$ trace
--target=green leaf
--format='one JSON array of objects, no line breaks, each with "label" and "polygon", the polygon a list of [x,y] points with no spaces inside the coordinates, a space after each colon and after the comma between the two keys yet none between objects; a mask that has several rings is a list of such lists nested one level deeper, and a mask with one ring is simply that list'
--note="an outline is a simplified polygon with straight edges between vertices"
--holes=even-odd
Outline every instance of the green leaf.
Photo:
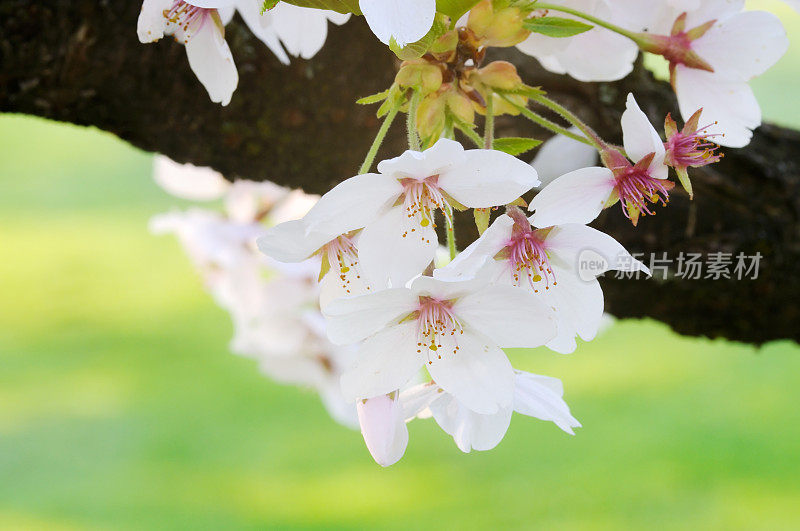
[{"label": "green leaf", "polygon": [[437,0],[436,4],[438,12],[450,17],[452,23],[454,23],[475,5],[477,4],[479,0]]},{"label": "green leaf", "polygon": [[430,31],[423,38],[416,42],[409,44],[404,47],[398,47],[393,38],[390,44],[390,49],[402,60],[407,61],[417,59],[426,53],[434,42],[447,32],[448,28],[441,16],[437,16]]},{"label": "green leaf", "polygon": [[366,105],[377,103],[382,101],[386,99],[389,95],[390,91],[388,89],[382,92],[367,96],[361,98],[356,101],[357,104]]},{"label": "green leaf", "polygon": [[562,38],[574,36],[590,30],[593,26],[576,20],[558,17],[548,17],[536,18],[526,20],[522,25],[531,32],[539,33],[549,37]]},{"label": "green leaf", "polygon": [[[340,13],[353,13],[357,15],[362,15],[361,11],[359,7],[359,0],[283,0],[287,3],[299,6],[320,9],[326,9],[336,11]],[[271,2],[271,0],[267,0],[267,4]]]},{"label": "green leaf", "polygon": [[542,143],[542,141],[529,138],[509,137],[495,139],[493,143],[493,149],[504,152],[513,156],[517,156],[533,149]]},{"label": "green leaf", "polygon": [[262,5],[261,12],[262,15],[267,11],[275,7],[280,0],[264,0]]}]

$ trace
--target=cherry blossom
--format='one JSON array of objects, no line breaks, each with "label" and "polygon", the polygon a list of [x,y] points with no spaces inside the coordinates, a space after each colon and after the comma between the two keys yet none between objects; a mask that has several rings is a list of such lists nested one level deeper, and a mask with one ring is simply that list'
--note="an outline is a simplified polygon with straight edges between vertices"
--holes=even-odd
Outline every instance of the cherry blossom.
[{"label": "cherry blossom", "polygon": [[235,0],[202,1],[186,2],[180,0],[144,0],[138,22],[138,35],[141,42],[146,43],[157,41],[165,35],[173,35],[175,39],[185,45],[190,66],[199,80],[207,90],[212,101],[224,105],[228,104],[238,83],[238,73],[229,48],[224,36],[224,26],[217,9],[231,6]]},{"label": "cherry blossom", "polygon": [[[629,39],[601,27],[595,27],[588,31],[569,38],[554,38],[533,32],[525,41],[516,46],[519,50],[538,59],[543,67],[555,73],[566,74],[581,81],[611,81],[621,79],[631,72],[638,53],[637,45]],[[605,19],[612,18],[611,2],[603,0],[558,0],[554,3]],[[552,11],[549,15],[565,18],[578,19],[573,15]],[[542,12],[534,12],[534,16],[541,16]]]},{"label": "cherry blossom", "polygon": [[711,123],[706,132],[716,135],[715,142],[728,147],[743,147],[749,143],[753,130],[762,123],[760,107],[748,83],[774,65],[788,49],[788,38],[778,17],[763,11],[743,11],[745,0],[707,0],[690,7],[677,6],[670,9],[650,10],[647,3],[624,4],[628,10],[639,14],[639,23],[645,25],[648,31],[639,35],[640,47],[646,51],[663,55],[670,63],[671,80],[677,96],[682,116],[687,121],[701,107],[704,111],[704,117]]},{"label": "cherry blossom", "polygon": [[663,163],[667,152],[658,134],[637,104],[633,95],[628,94],[627,108],[621,119],[624,145],[627,156],[636,162],[632,163],[616,149],[607,147],[602,156],[607,167],[593,167],[580,169],[559,177],[541,191],[531,202],[530,209],[535,211],[532,220],[535,226],[544,227],[567,223],[588,223],[595,219],[604,208],[620,201],[625,215],[636,225],[640,215],[655,213],[650,203],[666,203],[668,195],[674,184],[666,180],[669,168]]},{"label": "cherry blossom", "polygon": [[[527,164],[507,154],[492,150],[464,150],[460,143],[441,138],[434,146],[422,152],[409,150],[399,157],[378,163],[378,174],[359,175],[342,182],[323,196],[304,218],[302,224],[275,227],[263,241],[275,238],[275,245],[261,245],[264,252],[280,260],[304,259],[314,246],[363,228],[359,240],[360,267],[371,280],[380,285],[403,286],[407,281],[421,273],[432,261],[438,246],[434,215],[438,210],[446,218],[451,217],[453,208],[486,208],[510,203],[539,183],[535,170]],[[277,256],[283,250],[302,245],[302,251],[292,256]]]},{"label": "cherry blossom", "polygon": [[[510,207],[508,213],[497,218],[478,240],[469,246],[447,266],[434,272],[435,277],[446,280],[466,279],[486,274],[490,281],[514,286],[533,293],[554,310],[558,329],[557,335],[547,343],[548,348],[563,353],[573,352],[577,347],[575,336],[590,342],[597,334],[602,323],[604,305],[603,294],[596,277],[611,269],[649,272],[643,264],[634,258],[612,237],[583,224],[571,223],[554,226],[534,226],[517,207]],[[591,263],[592,269],[580,265],[581,260]]]},{"label": "cherry blossom", "polygon": [[387,394],[403,388],[424,365],[438,384],[475,412],[489,414],[511,405],[513,394],[513,370],[501,348],[529,348],[542,345],[555,337],[556,329],[552,311],[532,295],[508,286],[488,284],[480,280],[445,282],[428,277],[419,277],[406,288],[395,288],[355,297],[341,298],[330,303],[323,311],[328,323],[328,335],[335,344],[359,344],[358,361],[342,378],[342,386],[346,399],[355,400]]},{"label": "cherry blossom", "polygon": [[681,183],[692,198],[693,192],[687,169],[701,167],[718,162],[722,158],[722,154],[716,153],[717,145],[708,140],[717,136],[706,131],[714,124],[698,127],[702,112],[701,108],[686,122],[683,129],[679,131],[676,123],[669,114],[665,120],[665,130],[667,137],[665,145],[666,150],[665,163],[675,169]]}]

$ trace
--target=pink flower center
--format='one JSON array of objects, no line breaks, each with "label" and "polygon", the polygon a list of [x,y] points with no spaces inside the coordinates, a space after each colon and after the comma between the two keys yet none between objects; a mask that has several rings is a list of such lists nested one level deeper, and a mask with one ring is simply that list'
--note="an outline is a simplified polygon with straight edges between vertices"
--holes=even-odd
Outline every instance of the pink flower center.
[{"label": "pink flower center", "polygon": [[197,7],[180,0],[173,0],[173,4],[170,8],[163,11],[163,16],[167,21],[167,25],[174,25],[179,32],[183,33],[184,45],[191,39],[192,35],[200,29],[208,17],[215,9]]},{"label": "pink flower center", "polygon": [[456,355],[459,349],[457,337],[463,334],[463,327],[453,312],[452,307],[452,301],[445,301],[429,297],[420,297],[418,308],[416,312],[417,320],[418,353],[425,353],[428,358],[428,363],[432,364],[431,353],[436,355],[440,360],[443,352],[449,351]]},{"label": "pink flower center", "polygon": [[436,210],[440,210],[449,220],[452,215],[451,208],[438,184],[438,175],[433,175],[422,180],[407,178],[400,181],[403,187],[402,204],[405,210],[408,220],[413,222],[410,228],[404,232],[403,237],[407,237],[409,232],[416,232],[415,224],[422,227],[435,226],[434,217]]},{"label": "pink flower center", "polygon": [[[358,252],[357,248],[352,238],[346,235],[342,235],[324,245],[321,250],[324,258],[326,256],[331,272],[337,275],[342,286],[348,294],[352,291],[350,289],[352,280],[358,280],[362,279],[359,265]],[[369,285],[365,289],[370,290]]]},{"label": "pink flower center", "polygon": [[655,215],[654,211],[650,209],[650,205],[660,203],[665,206],[669,200],[669,191],[672,187],[672,183],[666,180],[655,179],[646,172],[634,166],[629,166],[624,169],[615,172],[616,179],[615,188],[619,196],[625,216],[629,218],[631,210],[636,209],[642,214],[649,215]]},{"label": "pink flower center", "polygon": [[681,132],[676,133],[668,139],[665,145],[666,151],[666,161],[670,166],[682,168],[695,167],[700,167],[718,162],[723,156],[715,152],[718,146],[712,142],[708,141],[709,138],[717,135],[704,132],[714,124],[710,124],[690,134],[685,134]]},{"label": "pink flower center", "polygon": [[518,225],[515,225],[513,234],[505,248],[515,284],[518,285],[525,278],[535,293],[539,292],[539,282],[545,280],[545,290],[549,290],[551,285],[556,286],[557,282],[548,258],[544,240],[538,236],[536,232],[529,229],[518,229]]}]

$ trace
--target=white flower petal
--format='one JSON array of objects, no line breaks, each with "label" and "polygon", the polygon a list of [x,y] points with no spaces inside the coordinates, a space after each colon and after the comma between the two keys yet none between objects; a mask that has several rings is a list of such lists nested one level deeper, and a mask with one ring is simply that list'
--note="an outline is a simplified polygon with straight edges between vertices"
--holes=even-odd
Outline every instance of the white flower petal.
[{"label": "white flower petal", "polygon": [[545,345],[550,349],[563,354],[572,353],[576,347],[575,338],[576,334],[586,341],[590,341],[597,335],[602,319],[604,307],[604,297],[599,282],[595,279],[585,281],[579,278],[574,272],[553,267],[558,284],[549,290],[546,296],[547,302],[555,308],[558,329],[557,336]]},{"label": "white flower petal", "polygon": [[381,174],[390,175],[396,178],[410,178],[421,179],[441,173],[462,159],[464,151],[463,147],[460,143],[443,137],[432,146],[423,152],[408,150],[398,157],[381,161],[378,165],[378,170]]},{"label": "white flower petal", "polygon": [[284,50],[280,45],[278,32],[281,27],[280,22],[275,15],[275,11],[289,5],[281,2],[276,7],[262,15],[261,8],[263,1],[255,0],[237,0],[236,5],[238,11],[252,33],[268,47],[278,59],[282,63],[288,65],[290,61]]},{"label": "white flower petal", "polygon": [[434,259],[438,245],[437,235],[432,226],[424,227],[409,222],[403,208],[398,206],[390,209],[364,228],[359,239],[359,256],[362,267],[368,276],[380,287],[390,282],[392,287],[400,287],[421,273]]},{"label": "white flower petal", "polygon": [[259,250],[266,255],[280,262],[289,263],[301,262],[307,259],[329,241],[335,238],[321,233],[306,234],[306,226],[303,220],[292,220],[267,229],[263,235],[257,239],[257,243]]},{"label": "white flower petal", "polygon": [[721,145],[729,147],[743,147],[750,143],[753,130],[761,124],[761,112],[758,102],[749,86],[745,82],[737,81],[732,82],[720,80],[712,73],[679,65],[676,69],[676,92],[682,116],[688,120],[694,112],[701,108],[703,109],[702,119],[711,125],[705,132],[716,135],[711,140]]},{"label": "white flower petal", "polygon": [[503,438],[510,424],[512,413],[512,408],[502,408],[496,413],[488,415],[482,415],[474,412],[464,406],[451,395],[445,393],[431,405],[430,409],[435,420],[444,431],[453,437],[459,449],[468,454],[472,450],[485,451],[496,447]]},{"label": "white flower petal", "polygon": [[325,43],[327,36],[328,11],[295,6],[281,1],[269,12],[274,18],[275,30],[289,53],[294,56],[309,59],[315,55]]},{"label": "white flower petal", "polygon": [[377,463],[385,467],[389,466],[400,460],[404,453],[408,443],[409,436],[399,400],[394,400],[385,395],[357,401],[358,418],[364,440],[370,453]]},{"label": "white flower petal", "polygon": [[156,41],[162,38],[165,32],[167,22],[163,13],[172,5],[172,0],[144,0],[137,23],[137,32],[140,42],[144,43],[148,43]]},{"label": "white flower petal", "polygon": [[229,47],[219,29],[210,16],[203,22],[202,26],[189,40],[186,44],[186,51],[190,66],[199,80],[207,90],[211,100],[224,106],[228,105],[238,84],[238,74]]},{"label": "white flower petal", "polygon": [[344,282],[335,271],[330,270],[322,279],[319,283],[319,305],[322,311],[326,311],[329,305],[335,300],[369,294],[373,293],[376,288],[366,279],[364,274],[352,274],[352,269],[345,277]]},{"label": "white flower petal", "polygon": [[238,0],[184,0],[185,3],[199,7],[211,9],[217,9],[229,7],[236,4]]},{"label": "white flower petal", "polygon": [[340,183],[321,197],[317,203],[305,217],[308,231],[321,231],[331,234],[343,234],[363,227],[373,221],[391,205],[401,193],[402,187],[397,180],[389,176],[377,174],[365,174],[350,178]]},{"label": "white flower petal", "polygon": [[[582,426],[571,414],[568,406],[561,397],[563,393],[560,382],[556,379],[518,371],[515,380],[514,403],[514,410],[522,414],[553,422],[565,432],[574,435],[573,428]],[[552,381],[556,380],[557,384]]]},{"label": "white flower petal", "polygon": [[460,298],[468,295],[483,287],[488,283],[484,278],[470,279],[463,281],[446,281],[426,276],[420,276],[413,281],[410,286],[411,291],[418,297],[431,297],[440,300],[450,300]]},{"label": "white flower petal", "polygon": [[528,164],[499,150],[466,150],[461,160],[439,175],[438,185],[458,202],[470,208],[483,208],[503,205],[512,202],[531,189],[539,184],[536,170]]},{"label": "white flower petal", "polygon": [[435,269],[434,278],[448,281],[467,280],[477,276],[488,260],[492,260],[507,244],[512,235],[513,220],[507,215],[503,214],[495,220],[479,238],[456,256],[456,258],[443,268]]},{"label": "white flower petal", "polygon": [[418,304],[418,298],[413,295],[411,291],[405,288],[397,288],[384,290],[364,295],[337,299],[326,306],[323,312],[327,321],[327,331],[329,339],[335,344],[348,344],[358,342],[379,331],[391,323],[415,311]]},{"label": "white flower petal", "polygon": [[323,10],[329,20],[333,23],[337,25],[342,25],[349,21],[351,14],[349,13],[340,13],[335,11],[327,10]]},{"label": "white flower petal", "polygon": [[[558,177],[581,168],[593,166],[598,163],[598,152],[594,147],[562,135],[556,135],[540,146],[534,159],[531,164],[537,171],[541,183],[539,187],[545,186]],[[575,126],[569,129],[574,133],[581,134]]]},{"label": "white flower petal", "polygon": [[663,164],[665,149],[663,142],[645,114],[641,110],[632,94],[628,94],[626,109],[623,113],[621,120],[624,146],[627,156],[636,163],[651,153],[656,154],[650,166],[652,177],[662,179],[667,177],[668,168]]},{"label": "white flower petal", "polygon": [[366,339],[360,346],[356,364],[342,375],[341,382],[343,394],[347,400],[356,400],[390,393],[405,386],[422,366],[425,361],[417,351],[416,340],[416,322],[408,322],[395,326],[389,327]]},{"label": "white flower petal", "polygon": [[232,185],[218,172],[208,167],[198,167],[191,164],[182,164],[175,162],[163,155],[159,155],[154,158],[153,178],[158,185],[173,196],[194,201],[209,201],[221,198]]},{"label": "white flower petal", "polygon": [[437,384],[460,401],[464,406],[477,413],[486,414],[493,414],[511,405],[513,398],[513,369],[504,352],[498,348],[469,333],[466,332],[458,338],[459,350],[454,355],[451,351],[443,354],[441,359],[434,359],[431,364],[426,365],[431,376]]},{"label": "white flower petal", "polygon": [[776,63],[787,51],[789,43],[784,27],[775,15],[762,11],[746,11],[720,20],[700,38],[693,42],[692,48],[714,68],[714,72],[718,78],[730,81],[747,81],[762,74]]},{"label": "white flower petal", "polygon": [[592,167],[580,169],[557,178],[537,194],[530,203],[529,209],[535,212],[530,219],[538,227],[546,227],[566,223],[580,223],[585,224],[592,221],[599,215],[612,192],[615,184],[613,173],[609,169],[601,167]]},{"label": "white flower petal", "polygon": [[645,265],[633,258],[630,254],[619,242],[609,235],[591,227],[581,224],[565,224],[554,227],[547,236],[545,242],[547,250],[555,254],[561,262],[571,269],[582,272],[587,268],[580,268],[579,259],[594,259],[598,254],[604,261],[603,267],[593,268],[590,273],[596,277],[611,269],[629,271],[641,271],[649,275],[649,271]]},{"label": "white flower petal", "polygon": [[404,390],[400,395],[400,400],[403,406],[403,415],[406,420],[410,420],[421,415],[427,410],[431,403],[439,397],[443,392],[440,387],[430,382],[419,384]]},{"label": "white flower petal", "polygon": [[401,47],[419,40],[426,35],[433,25],[436,11],[436,0],[359,0],[360,8],[365,17],[370,28],[380,41],[388,45],[393,40]]},{"label": "white flower petal", "polygon": [[555,320],[551,309],[531,293],[511,286],[497,284],[488,286],[458,300],[453,307],[454,312],[464,325],[486,337],[501,348],[532,348],[540,346],[556,336]]}]

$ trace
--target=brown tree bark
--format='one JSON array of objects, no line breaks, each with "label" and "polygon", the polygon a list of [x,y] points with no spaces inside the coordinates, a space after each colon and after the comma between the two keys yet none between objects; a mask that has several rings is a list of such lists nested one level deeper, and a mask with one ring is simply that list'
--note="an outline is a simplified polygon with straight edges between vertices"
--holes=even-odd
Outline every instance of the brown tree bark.
[{"label": "brown tree bark", "polygon": [[[342,27],[331,26],[325,48],[311,61],[296,60],[283,67],[237,18],[227,27],[227,34],[240,74],[239,88],[228,108],[212,104],[188,67],[183,47],[168,40],[145,46],[136,40],[136,21],[141,3],[135,0],[53,0],[46,2],[7,0],[0,2],[0,111],[23,113],[105,129],[143,150],[163,153],[178,161],[215,167],[230,178],[266,179],[319,194],[354,173],[379,127],[373,108],[354,105],[354,99],[386,89],[393,77],[397,63],[358,17]],[[679,253],[729,253],[762,254],[758,280],[670,280],[604,280],[608,311],[620,317],[648,317],[665,322],[681,333],[760,343],[778,338],[800,340],[800,132],[764,124],[746,149],[726,150],[722,163],[692,172],[695,201],[676,191],[668,207],[633,228],[616,207],[605,211],[595,226],[616,236],[629,250],[677,258]],[[508,49],[494,55],[517,63],[526,82],[544,87],[551,95],[580,114],[609,140],[620,141],[619,120],[626,94],[631,90],[656,125],[669,110],[678,115],[672,90],[640,67],[629,77],[616,83],[581,83],[545,72],[533,60]],[[497,129],[504,136],[531,134],[543,139],[547,134],[520,119],[502,118]],[[392,157],[405,150],[404,133],[399,125],[393,129],[379,156]],[[466,219],[459,230],[464,244],[476,232]]]}]

